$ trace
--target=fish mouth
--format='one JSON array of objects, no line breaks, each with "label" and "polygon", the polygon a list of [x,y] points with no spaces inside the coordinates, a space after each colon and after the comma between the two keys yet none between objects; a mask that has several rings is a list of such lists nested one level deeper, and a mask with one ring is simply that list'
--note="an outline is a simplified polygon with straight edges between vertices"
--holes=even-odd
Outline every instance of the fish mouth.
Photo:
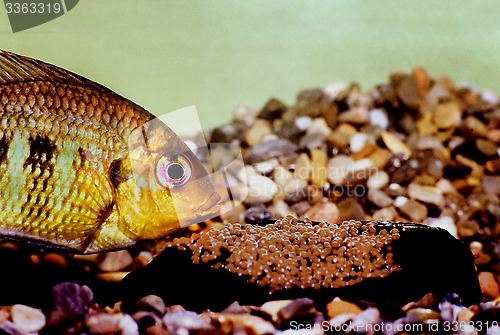
[{"label": "fish mouth", "polygon": [[215,192],[200,206],[196,212],[197,212],[199,218],[203,217],[212,216],[212,217],[217,215],[218,214],[220,210],[220,206],[218,204],[222,197],[218,194],[220,193]]}]

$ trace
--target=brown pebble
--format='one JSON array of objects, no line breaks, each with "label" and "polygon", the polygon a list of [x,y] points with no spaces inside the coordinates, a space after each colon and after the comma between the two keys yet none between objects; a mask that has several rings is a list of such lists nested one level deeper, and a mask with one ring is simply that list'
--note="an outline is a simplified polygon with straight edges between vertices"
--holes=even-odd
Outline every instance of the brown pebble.
[{"label": "brown pebble", "polygon": [[85,324],[88,328],[91,334],[116,334],[119,330],[119,318],[113,315],[105,313],[93,313],[91,314],[87,314],[85,318]]},{"label": "brown pebble", "polygon": [[362,309],[355,304],[353,303],[342,300],[340,298],[336,297],[334,300],[327,304],[327,314],[330,319],[342,314],[351,313],[357,315],[362,312]]},{"label": "brown pebble", "polygon": [[98,264],[99,270],[107,272],[113,272],[122,270],[131,265],[133,261],[133,258],[127,250],[119,250],[121,251],[110,252],[105,254],[103,260]]},{"label": "brown pebble", "polygon": [[489,272],[484,271],[479,273],[478,277],[481,288],[483,294],[492,298],[497,298],[500,294],[500,288],[494,274],[490,272]]},{"label": "brown pebble", "polygon": [[412,308],[414,309],[410,309],[407,313],[407,316],[412,316],[417,317],[421,321],[419,322],[424,322],[427,320],[439,320],[440,318],[440,313],[431,309],[425,308]]},{"label": "brown pebble", "polygon": [[337,207],[340,213],[339,219],[340,221],[357,220],[366,220],[366,214],[361,205],[353,198],[349,197],[344,199],[337,203]]},{"label": "brown pebble", "polygon": [[327,221],[331,223],[335,223],[340,222],[340,212],[336,205],[327,201],[326,203],[317,204],[310,208],[302,217],[309,217],[312,221],[316,221],[320,222],[323,221]]},{"label": "brown pebble", "polygon": [[412,76],[407,75],[399,81],[396,88],[396,92],[401,101],[407,106],[413,109],[417,109],[419,105],[419,88],[416,79]]},{"label": "brown pebble", "polygon": [[393,134],[387,131],[383,131],[381,134],[382,139],[387,148],[393,153],[396,154],[400,153],[406,155],[404,156],[410,157],[412,153],[409,147],[402,141]]},{"label": "brown pebble", "polygon": [[130,273],[130,271],[118,271],[116,272],[106,272],[97,274],[96,277],[97,279],[108,282],[117,282],[121,281],[124,277]]},{"label": "brown pebble", "polygon": [[461,108],[459,104],[455,102],[446,102],[448,103],[443,103],[436,106],[433,111],[433,121],[436,126],[441,129],[453,128],[457,127],[461,124],[462,120],[462,112]]},{"label": "brown pebble", "polygon": [[275,329],[272,323],[254,315],[242,314],[217,313],[211,312],[205,312],[200,315],[203,317],[208,317],[211,321],[211,323],[217,326],[217,328],[221,329],[224,334],[233,334],[238,333],[238,329],[243,334],[261,335],[268,334],[275,334]]},{"label": "brown pebble", "polygon": [[42,261],[43,261],[55,264],[61,267],[66,267],[67,262],[66,261],[65,257],[63,255],[54,253],[49,253],[45,255],[44,255],[42,259]]}]

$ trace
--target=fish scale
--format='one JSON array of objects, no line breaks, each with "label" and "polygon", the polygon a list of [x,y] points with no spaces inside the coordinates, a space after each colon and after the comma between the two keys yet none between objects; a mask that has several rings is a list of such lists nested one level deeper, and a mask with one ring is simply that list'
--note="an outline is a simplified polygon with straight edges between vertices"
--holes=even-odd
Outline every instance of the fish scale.
[{"label": "fish scale", "polygon": [[[100,85],[76,74],[46,63],[0,50],[0,237],[11,238],[53,248],[67,249],[73,252],[90,253],[124,248],[144,240],[162,237],[186,225],[216,214],[220,197],[203,166],[178,135],[143,108]],[[171,177],[168,167],[173,164],[182,172]]]},{"label": "fish scale", "polygon": [[[91,122],[81,124],[79,128],[64,126],[58,127],[56,121],[57,115],[66,115],[68,126],[72,118],[84,121],[82,116],[87,113],[84,105],[77,103],[76,97],[82,98],[89,95],[80,88],[62,84],[57,86],[51,83],[34,82],[0,86],[2,101],[0,108],[6,110],[0,129],[3,135],[1,140],[8,143],[9,137],[17,141],[22,141],[24,148],[35,141],[27,135],[38,133],[41,139],[46,139],[45,147],[36,148],[30,155],[26,150],[20,159],[24,166],[23,173],[24,187],[17,187],[11,182],[20,183],[19,177],[6,182],[5,175],[19,175],[19,165],[10,165],[12,170],[0,176],[0,183],[8,190],[16,190],[7,194],[0,192],[2,198],[20,198],[14,207],[9,209],[11,213],[17,213],[17,219],[6,225],[6,229],[17,230],[22,226],[23,234],[41,239],[74,245],[82,243],[96,228],[94,222],[98,214],[90,215],[85,210],[85,206],[77,205],[79,202],[89,204],[89,199],[76,197],[77,193],[85,197],[84,189],[75,187],[75,191],[61,186],[72,183],[80,178],[79,185],[85,185],[90,178],[88,171],[81,170],[80,174],[68,166],[73,164],[80,148],[89,153],[85,159],[93,159],[96,173],[104,173],[110,166],[100,162],[110,162],[118,156],[123,143],[117,140],[121,134],[111,133],[117,128],[97,126]],[[76,229],[70,229],[71,233],[59,237],[57,232],[64,229],[64,224],[75,225],[65,216],[51,215],[54,209],[45,202],[55,203],[54,199],[64,199],[61,205],[74,203],[70,211],[83,214]],[[93,108],[93,114],[103,113],[102,107],[109,108],[113,102],[123,109],[127,105],[115,100],[107,102],[96,93],[90,96],[97,108]],[[113,113],[110,122],[115,122],[116,116],[126,117],[127,113]],[[97,146],[88,139],[104,141],[105,147]],[[2,160],[0,166],[2,170],[9,166],[9,160]],[[33,122],[26,125],[25,115],[28,115]],[[44,228],[43,223],[48,218],[52,220]],[[25,129],[21,132],[15,130],[24,124]],[[83,146],[70,145],[79,140]],[[53,141],[54,148],[47,147],[48,143]],[[44,109],[52,109],[52,113],[44,113]],[[43,185],[48,185],[57,191],[52,191]],[[48,169],[40,169],[43,164],[47,165]],[[63,148],[63,152],[57,152],[58,148]],[[45,195],[43,191],[49,191],[50,195]],[[46,155],[53,155],[48,161]],[[1,208],[3,213],[7,208]]]}]

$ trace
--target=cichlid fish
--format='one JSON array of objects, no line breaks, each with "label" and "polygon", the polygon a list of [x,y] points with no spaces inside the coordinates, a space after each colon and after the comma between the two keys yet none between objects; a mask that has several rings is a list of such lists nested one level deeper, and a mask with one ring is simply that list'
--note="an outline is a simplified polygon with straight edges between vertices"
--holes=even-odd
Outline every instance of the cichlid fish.
[{"label": "cichlid fish", "polygon": [[98,84],[61,68],[12,53],[0,51],[0,236],[81,253],[92,253],[128,247],[142,240],[160,238],[187,224],[202,221],[204,217],[216,215],[220,197],[203,166],[180,138],[161,121],[141,107]]}]

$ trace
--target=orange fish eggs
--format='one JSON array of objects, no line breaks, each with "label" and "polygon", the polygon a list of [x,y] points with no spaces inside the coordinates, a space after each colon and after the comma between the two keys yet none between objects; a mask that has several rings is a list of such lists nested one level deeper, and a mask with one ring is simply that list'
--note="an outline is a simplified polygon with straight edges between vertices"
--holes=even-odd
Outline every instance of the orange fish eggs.
[{"label": "orange fish eggs", "polygon": [[389,244],[401,236],[397,229],[377,231],[375,222],[346,221],[339,225],[322,222],[314,226],[308,217],[301,221],[294,217],[288,216],[271,224],[263,226],[228,224],[221,228],[215,228],[195,234],[188,238],[176,238],[170,245],[183,250],[188,247],[193,253],[191,258],[195,264],[208,263],[215,269],[223,268],[235,274],[249,276],[248,281],[262,286],[269,285],[271,290],[289,289],[295,286],[303,288],[337,288],[356,284],[367,278],[388,276],[391,272],[400,270],[399,266],[393,263],[392,248]]}]

